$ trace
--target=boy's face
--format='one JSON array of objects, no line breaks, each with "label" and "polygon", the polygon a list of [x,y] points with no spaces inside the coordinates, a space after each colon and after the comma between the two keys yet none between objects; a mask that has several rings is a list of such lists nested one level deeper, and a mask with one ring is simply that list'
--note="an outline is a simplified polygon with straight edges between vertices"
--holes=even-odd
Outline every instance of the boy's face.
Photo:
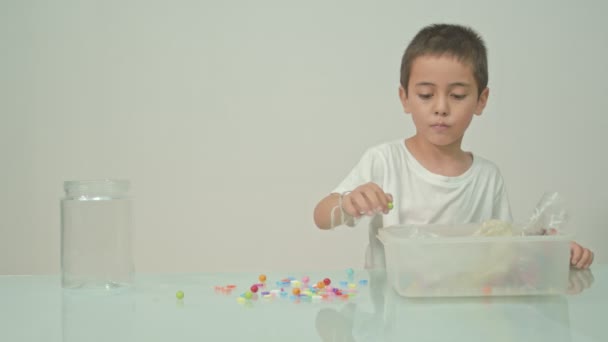
[{"label": "boy's face", "polygon": [[486,104],[490,89],[486,88],[478,97],[478,90],[471,66],[461,62],[451,56],[427,56],[417,57],[412,64],[408,86],[407,96],[404,89],[400,87],[399,94],[405,113],[411,113],[419,137],[437,146],[451,146],[455,144],[459,147],[465,132],[475,114],[480,116]]}]

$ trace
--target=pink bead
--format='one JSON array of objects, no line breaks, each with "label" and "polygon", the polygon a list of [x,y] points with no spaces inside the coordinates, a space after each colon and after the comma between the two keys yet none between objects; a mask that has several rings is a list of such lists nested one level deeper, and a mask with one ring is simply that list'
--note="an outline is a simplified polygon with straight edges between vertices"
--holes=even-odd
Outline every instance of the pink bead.
[{"label": "pink bead", "polygon": [[302,278],[302,282],[307,283],[309,282],[310,278],[307,276],[305,276]]}]

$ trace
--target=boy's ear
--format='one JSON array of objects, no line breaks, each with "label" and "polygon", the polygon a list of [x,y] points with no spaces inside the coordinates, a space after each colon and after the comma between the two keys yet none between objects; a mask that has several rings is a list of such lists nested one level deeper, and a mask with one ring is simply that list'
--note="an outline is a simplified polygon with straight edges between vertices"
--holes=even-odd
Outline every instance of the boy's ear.
[{"label": "boy's ear", "polygon": [[489,89],[490,88],[486,87],[479,96],[477,104],[475,110],[474,114],[477,115],[481,115],[487,103],[489,95]]},{"label": "boy's ear", "polygon": [[404,112],[408,114],[411,113],[411,112],[409,104],[409,100],[405,90],[403,87],[404,86],[399,86],[399,96]]}]

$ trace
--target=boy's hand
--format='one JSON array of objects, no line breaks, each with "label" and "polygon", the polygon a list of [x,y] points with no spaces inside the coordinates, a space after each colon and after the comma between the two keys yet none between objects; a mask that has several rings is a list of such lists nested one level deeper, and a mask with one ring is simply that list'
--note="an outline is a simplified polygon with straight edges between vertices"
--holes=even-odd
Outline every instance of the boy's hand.
[{"label": "boy's hand", "polygon": [[386,193],[376,184],[372,182],[369,182],[354,189],[343,197],[342,208],[346,213],[356,218],[358,218],[363,215],[373,216],[374,215],[381,212],[387,214],[392,207],[393,200],[392,195]]},{"label": "boy's hand", "polygon": [[572,240],[571,245],[571,259],[570,261],[572,266],[579,269],[586,269],[592,264],[594,257],[594,253],[588,249],[583,247]]}]

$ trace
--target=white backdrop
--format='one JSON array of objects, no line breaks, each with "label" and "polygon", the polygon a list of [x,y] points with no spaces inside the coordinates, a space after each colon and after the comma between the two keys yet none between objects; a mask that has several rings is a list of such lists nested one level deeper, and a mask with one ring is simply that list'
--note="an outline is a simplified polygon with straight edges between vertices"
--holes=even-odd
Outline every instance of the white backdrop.
[{"label": "white backdrop", "polygon": [[104,178],[130,178],[135,202],[135,260],[137,272],[178,272],[250,270],[304,270],[361,267],[368,233],[362,228],[328,232],[315,229],[312,219],[313,208],[348,172],[368,146],[413,134],[413,124],[400,108],[397,93],[401,53],[414,34],[427,23],[446,22],[470,25],[484,36],[489,50],[491,96],[485,114],[475,119],[465,138],[465,147],[499,164],[507,182],[516,220],[527,219],[543,191],[558,190],[570,201],[571,226],[576,228],[578,241],[595,249],[599,261],[607,261],[606,205],[608,196],[603,178],[608,172],[605,150],[608,31],[606,2],[504,1],[285,1],[281,0],[191,1],[42,1],[0,1],[0,181],[0,274],[58,273],[60,249],[59,204],[64,180]]}]

